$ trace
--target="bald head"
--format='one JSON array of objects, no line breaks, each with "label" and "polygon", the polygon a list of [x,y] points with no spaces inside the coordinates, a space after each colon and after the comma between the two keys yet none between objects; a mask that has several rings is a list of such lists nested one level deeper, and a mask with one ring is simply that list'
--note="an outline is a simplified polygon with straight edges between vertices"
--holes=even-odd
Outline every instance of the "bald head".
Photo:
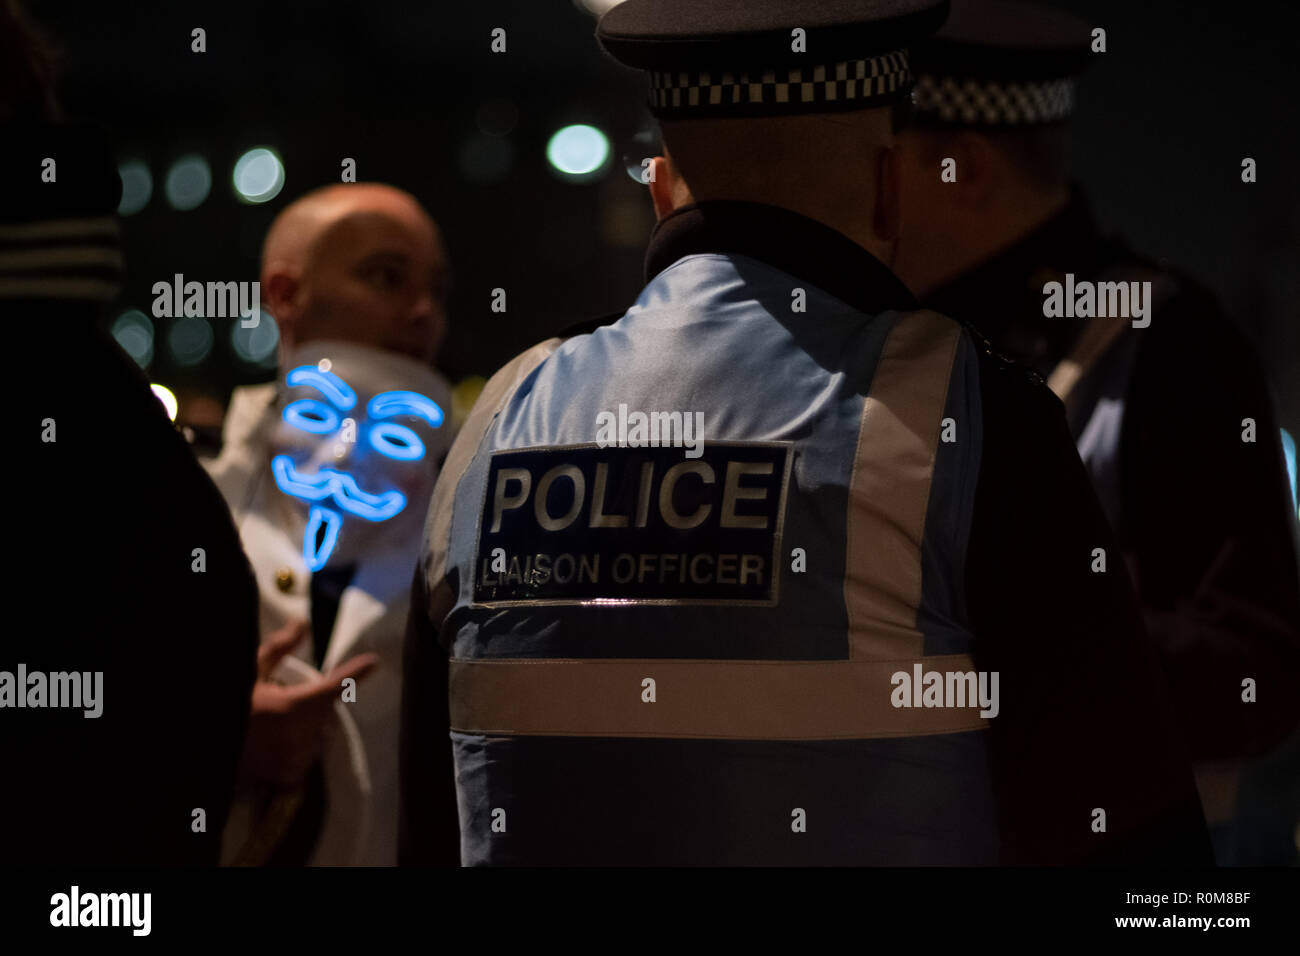
[{"label": "bald head", "polygon": [[263,246],[261,277],[263,298],[278,324],[286,351],[312,339],[337,339],[386,349],[430,362],[446,330],[446,298],[449,282],[446,254],[438,228],[413,196],[382,183],[336,184],[307,194],[284,209],[271,226]]},{"label": "bald head", "polygon": [[717,199],[761,202],[788,208],[832,227],[887,261],[896,227],[896,173],[892,158],[893,133],[892,114],[886,108],[772,117],[675,120],[662,123],[666,156],[657,158],[651,192],[660,219],[673,209],[694,202]]}]

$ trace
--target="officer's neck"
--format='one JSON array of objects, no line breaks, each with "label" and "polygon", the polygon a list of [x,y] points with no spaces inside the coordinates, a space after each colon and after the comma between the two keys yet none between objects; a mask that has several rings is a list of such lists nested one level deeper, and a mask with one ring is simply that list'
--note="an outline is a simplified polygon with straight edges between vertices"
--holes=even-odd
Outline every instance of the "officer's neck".
[{"label": "officer's neck", "polygon": [[892,266],[895,252],[895,241],[881,237],[876,230],[874,212],[875,203],[873,197],[855,197],[768,191],[761,195],[754,195],[746,190],[715,188],[697,196],[681,179],[672,185],[672,210],[698,203],[720,200],[760,203],[785,209],[803,216],[837,231],[881,261]]}]

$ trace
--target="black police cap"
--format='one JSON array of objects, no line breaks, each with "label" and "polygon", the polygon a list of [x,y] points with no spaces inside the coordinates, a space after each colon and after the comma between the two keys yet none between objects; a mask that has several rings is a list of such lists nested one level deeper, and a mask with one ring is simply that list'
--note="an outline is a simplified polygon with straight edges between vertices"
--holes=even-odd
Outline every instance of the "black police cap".
[{"label": "black police cap", "polygon": [[1037,125],[1062,121],[1074,111],[1076,80],[1091,61],[1091,30],[1087,24],[1071,15],[1019,0],[952,0],[950,17],[937,35],[917,45],[912,52],[915,118],[921,124],[976,126],[1008,126]]},{"label": "black police cap", "polygon": [[877,108],[907,97],[912,86],[906,47],[936,30],[945,18],[949,0],[626,0],[601,17],[596,36],[604,49],[623,64],[650,72],[650,109],[661,118],[756,116]]}]

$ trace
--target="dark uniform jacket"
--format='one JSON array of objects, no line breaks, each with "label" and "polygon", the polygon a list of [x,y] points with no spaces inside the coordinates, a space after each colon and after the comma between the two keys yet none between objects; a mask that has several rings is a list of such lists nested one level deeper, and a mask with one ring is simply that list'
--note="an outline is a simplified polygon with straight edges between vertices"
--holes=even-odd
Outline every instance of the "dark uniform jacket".
[{"label": "dark uniform jacket", "polygon": [[[1300,721],[1300,580],[1294,534],[1296,525],[1276,419],[1264,375],[1247,341],[1203,286],[1136,256],[1123,242],[1101,235],[1081,194],[1076,189],[1066,209],[1035,232],[930,296],[926,305],[974,324],[1003,352],[1048,375],[1073,349],[1086,323],[1081,319],[1043,317],[1044,284],[1073,273],[1076,280],[1152,280],[1155,305],[1148,328],[1136,328],[1115,317],[1090,320],[1127,326],[1067,399],[1070,426],[1129,563],[1148,629],[1160,651],[1186,741],[1195,760],[1211,760],[1260,754],[1277,745]],[[1243,679],[1256,681],[1257,701],[1242,702]],[[1244,419],[1255,422],[1255,442],[1243,442]]]},{"label": "dark uniform jacket", "polygon": [[[533,348],[493,377],[447,459],[431,508],[427,551],[417,573],[405,656],[402,843],[403,862],[575,864],[1206,862],[1209,853],[1190,770],[1121,561],[1093,573],[1094,548],[1114,549],[1057,401],[1041,382],[999,359],[950,319],[922,310],[887,268],[842,235],[786,210],[746,203],[705,203],[677,211],[658,225],[647,259],[648,287],[617,322]],[[891,672],[972,667],[1001,676],[998,715],[890,709]],[[594,418],[618,408],[704,410],[703,456],[683,459],[682,450],[600,446]],[[793,548],[807,550],[806,571],[792,564]],[[940,439],[950,418],[956,440]]]},{"label": "dark uniform jacket", "polygon": [[[14,412],[13,447],[6,459],[7,519],[17,530],[9,536],[0,670],[14,674],[24,665],[33,695],[32,675],[102,673],[101,715],[89,719],[79,707],[5,707],[0,712],[7,775],[0,793],[0,861],[6,864],[81,865],[215,865],[244,736],[256,663],[258,594],[226,506],[135,364],[98,325],[102,304],[114,294],[120,269],[115,214],[120,186],[104,141],[84,130],[43,128],[5,133],[5,206],[0,209],[0,260],[12,256],[0,276],[0,304]],[[57,158],[57,181],[40,183],[41,156]]]}]

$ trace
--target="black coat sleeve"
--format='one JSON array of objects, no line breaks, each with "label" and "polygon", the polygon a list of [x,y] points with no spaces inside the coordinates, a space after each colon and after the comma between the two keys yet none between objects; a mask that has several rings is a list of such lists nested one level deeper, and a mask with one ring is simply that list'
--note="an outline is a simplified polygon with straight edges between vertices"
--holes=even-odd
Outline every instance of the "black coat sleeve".
[{"label": "black coat sleeve", "polygon": [[[1294,536],[1295,519],[1275,416],[1263,373],[1247,342],[1203,290],[1188,287],[1156,316],[1134,370],[1122,446],[1123,534],[1146,620],[1166,667],[1183,731],[1195,758],[1223,759],[1261,754],[1280,743],[1300,722],[1300,579]],[[1256,682],[1256,701],[1242,701],[1244,679]],[[1243,441],[1247,419],[1254,421],[1254,441]]]},{"label": "black coat sleeve", "polygon": [[[1001,709],[990,725],[990,748],[1005,862],[1032,864],[1209,864],[1212,858],[1189,761],[1178,735],[1165,686],[1120,555],[1067,428],[1063,407],[1041,382],[1021,369],[986,354],[982,360],[983,447],[966,571],[966,601],[980,668],[1000,672]],[[1093,571],[1097,548],[1105,550],[1105,572]],[[1096,831],[1097,809],[1105,811],[1105,832]]]},{"label": "black coat sleeve", "polygon": [[458,866],[460,862],[460,837],[453,760],[449,734],[448,655],[440,641],[430,605],[426,569],[423,563],[416,569],[403,652],[403,676],[400,754],[399,866]]},{"label": "black coat sleeve", "polygon": [[[258,636],[257,591],[226,504],[129,358],[78,308],[45,303],[32,311],[11,305],[30,337],[22,354],[55,356],[54,366],[20,392],[26,443],[19,471],[27,504],[9,516],[18,527],[16,583],[8,606],[2,670],[23,662],[30,671],[102,673],[102,714],[88,720],[75,708],[7,712],[22,773],[4,795],[21,807],[5,818],[14,831],[0,855],[47,865],[142,866],[215,865],[248,719]],[[23,605],[40,609],[40,626],[16,626],[15,617]]]}]

